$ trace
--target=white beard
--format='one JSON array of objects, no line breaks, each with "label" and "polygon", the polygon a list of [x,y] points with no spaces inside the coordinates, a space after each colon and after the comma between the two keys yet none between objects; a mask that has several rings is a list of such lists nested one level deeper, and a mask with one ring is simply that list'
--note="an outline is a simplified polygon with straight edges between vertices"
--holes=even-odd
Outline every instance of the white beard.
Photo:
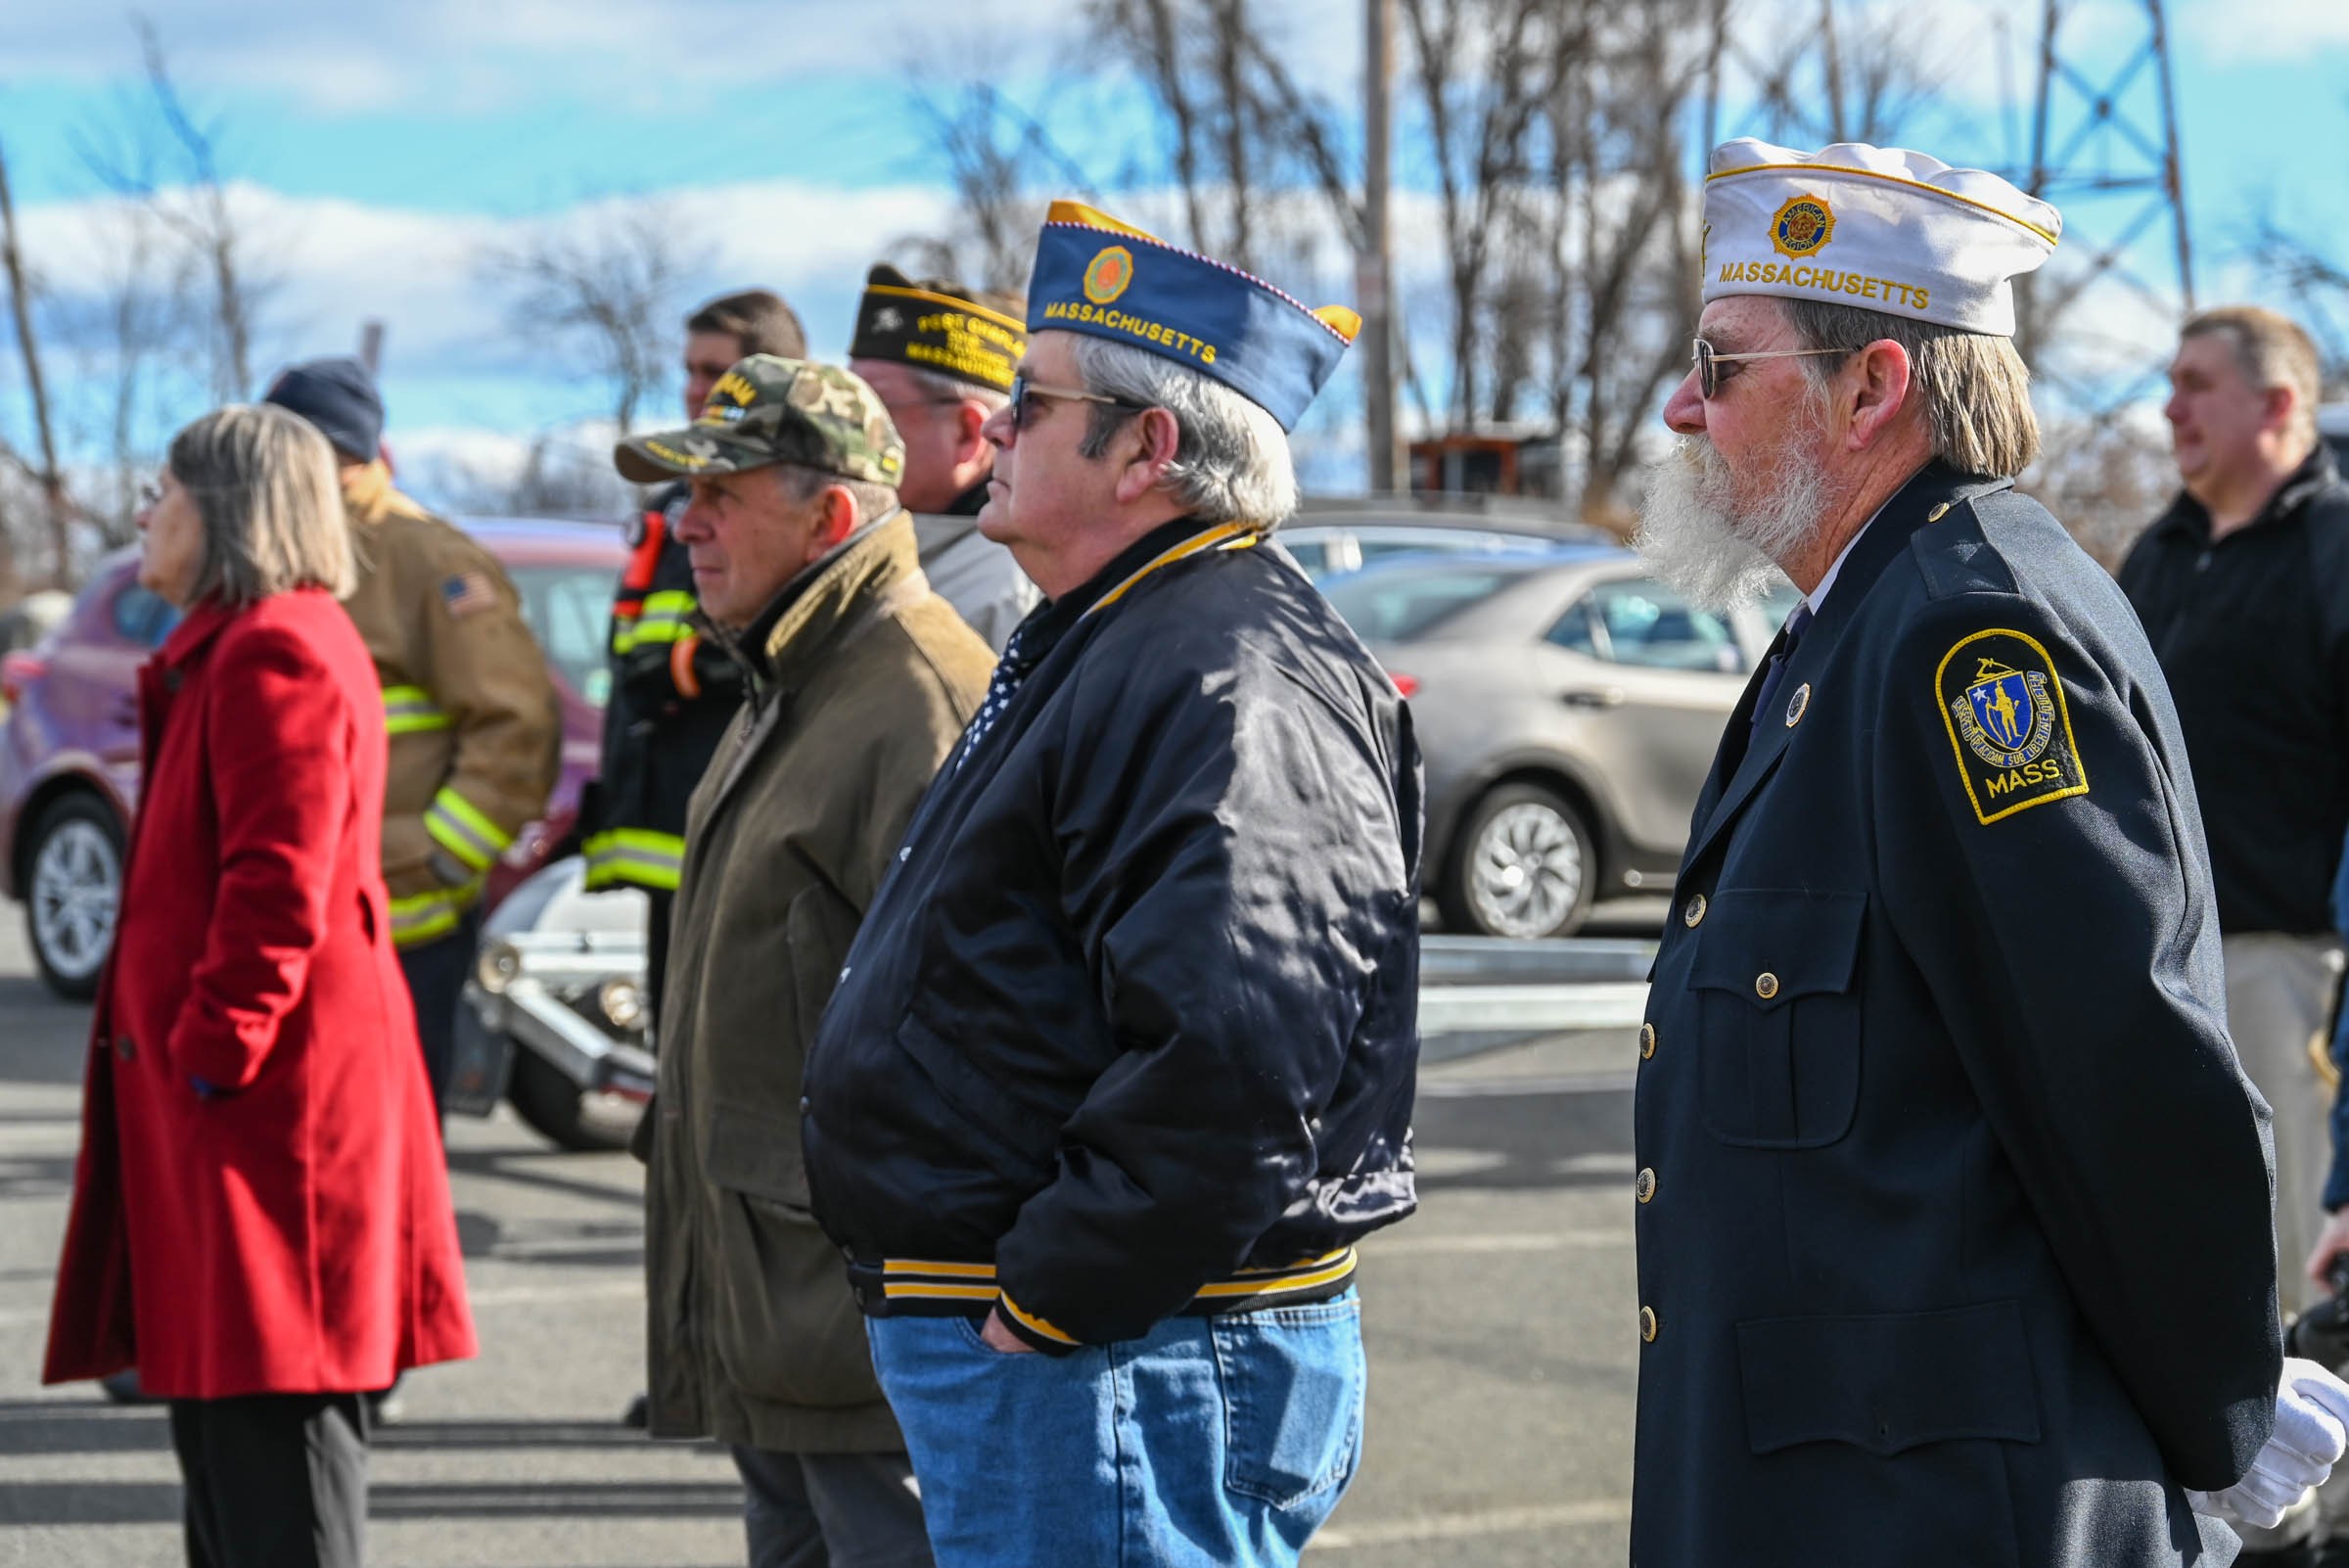
[{"label": "white beard", "polygon": [[1683,436],[1651,472],[1634,545],[1656,576],[1701,608],[1719,611],[1759,596],[1778,581],[1782,566],[1808,543],[1826,512],[1831,487],[1822,464],[1800,429],[1759,486],[1761,501],[1741,503],[1733,472],[1707,439]]}]

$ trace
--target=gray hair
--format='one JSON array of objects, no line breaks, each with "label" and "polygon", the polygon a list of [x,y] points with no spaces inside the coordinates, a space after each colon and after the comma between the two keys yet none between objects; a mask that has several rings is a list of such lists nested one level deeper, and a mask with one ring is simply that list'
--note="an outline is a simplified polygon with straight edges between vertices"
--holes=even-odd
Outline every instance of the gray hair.
[{"label": "gray hair", "polygon": [[[1784,302],[1801,347],[1853,351],[1869,343],[1887,339],[1899,344],[1910,357],[1911,389],[1918,397],[1933,455],[1965,474],[2011,478],[2029,466],[2040,453],[2040,432],[2029,397],[2029,371],[2007,337],[1970,332],[1841,303],[1790,299]],[[1841,361],[1823,356],[1801,360],[1815,392],[1824,392]]]},{"label": "gray hair", "polygon": [[271,595],[305,586],[321,587],[343,599],[355,587],[354,558],[341,494],[335,452],[325,438],[302,417],[272,404],[226,406],[190,423],[173,438],[166,466],[196,506],[203,533],[203,559],[193,591],[196,599],[211,597],[238,609]]},{"label": "gray hair", "polygon": [[855,481],[824,471],[793,464],[776,464],[774,468],[779,484],[787,497],[797,504],[812,500],[822,489],[836,485],[847,490],[855,504],[858,528],[871,523],[898,509],[899,505],[898,492],[895,487],[868,482]]},{"label": "gray hair", "polygon": [[943,399],[975,401],[991,414],[1008,405],[1008,392],[951,377],[942,373],[906,365],[905,369],[915,384],[926,395]]},{"label": "gray hair", "polygon": [[[1276,419],[1258,404],[1197,371],[1145,349],[1081,334],[1074,345],[1076,366],[1085,389],[1131,405],[1166,408],[1174,417],[1179,434],[1176,454],[1166,473],[1165,485],[1190,515],[1206,523],[1243,522],[1269,531],[1297,510],[1298,488],[1288,441]],[[1080,455],[1096,459],[1105,453],[1114,432],[1132,415],[1132,408],[1093,403]]]},{"label": "gray hair", "polygon": [[2189,318],[2180,330],[2181,342],[2203,335],[2223,335],[2231,341],[2245,381],[2257,392],[2286,387],[2294,392],[2294,408],[2285,432],[2302,451],[2314,446],[2317,436],[2317,409],[2322,390],[2318,351],[2306,331],[2288,317],[2259,306],[2237,305],[2206,309]]}]

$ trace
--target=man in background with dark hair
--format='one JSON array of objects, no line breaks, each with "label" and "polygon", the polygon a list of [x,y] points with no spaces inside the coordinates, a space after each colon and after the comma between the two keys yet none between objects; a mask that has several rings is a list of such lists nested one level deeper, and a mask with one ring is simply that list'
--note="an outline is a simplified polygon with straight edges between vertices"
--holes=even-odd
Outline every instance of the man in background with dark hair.
[{"label": "man in background with dark hair", "polygon": [[[609,642],[611,688],[606,707],[599,776],[580,811],[589,891],[636,886],[649,897],[646,994],[657,1043],[670,911],[682,855],[686,806],[742,697],[738,667],[722,652],[702,642],[691,622],[698,607],[687,551],[673,540],[674,529],[691,495],[680,481],[659,489],[631,528],[631,554],[616,594]],[[799,317],[779,296],[764,290],[749,290],[714,298],[685,318],[684,416],[696,419],[715,383],[736,362],[755,353],[804,358],[806,341]]]}]

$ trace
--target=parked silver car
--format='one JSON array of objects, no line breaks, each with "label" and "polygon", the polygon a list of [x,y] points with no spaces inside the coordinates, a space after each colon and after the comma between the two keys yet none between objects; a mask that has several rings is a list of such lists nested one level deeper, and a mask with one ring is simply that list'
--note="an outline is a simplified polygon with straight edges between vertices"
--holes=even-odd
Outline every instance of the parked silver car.
[{"label": "parked silver car", "polygon": [[1322,588],[1408,697],[1426,766],[1426,875],[1448,930],[1512,938],[1563,936],[1580,927],[1596,897],[1669,886],[1682,852],[1693,807],[1724,726],[1754,666],[1796,598],[1790,583],[1765,602],[1725,615],[1703,611],[1647,576],[1637,556],[1619,547],[1565,545],[1535,551],[1405,557],[1326,581]]},{"label": "parked silver car", "polygon": [[1572,521],[1543,503],[1474,495],[1426,495],[1307,498],[1300,512],[1273,535],[1279,546],[1316,581],[1403,556],[1419,554],[1518,552],[1564,543],[1608,543],[1611,537],[1592,526]]}]

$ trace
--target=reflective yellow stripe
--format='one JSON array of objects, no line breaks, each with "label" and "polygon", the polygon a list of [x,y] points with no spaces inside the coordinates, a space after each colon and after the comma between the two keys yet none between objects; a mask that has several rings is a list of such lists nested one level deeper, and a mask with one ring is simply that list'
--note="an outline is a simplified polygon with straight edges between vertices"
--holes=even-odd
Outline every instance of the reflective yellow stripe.
[{"label": "reflective yellow stripe", "polygon": [[391,899],[392,937],[396,947],[410,947],[439,939],[454,931],[462,914],[480,893],[479,883],[470,883],[460,888],[437,890]]},{"label": "reflective yellow stripe", "polygon": [[617,623],[612,641],[613,652],[623,655],[641,644],[675,643],[694,631],[687,620],[696,609],[696,600],[689,591],[666,590],[646,596],[637,618]]},{"label": "reflective yellow stripe", "polygon": [[640,829],[616,829],[590,836],[582,846],[587,864],[584,885],[591,890],[623,884],[673,892],[678,887],[685,843],[681,837]]},{"label": "reflective yellow stripe", "polygon": [[393,735],[444,729],[449,726],[449,718],[435,704],[430,694],[422,688],[410,685],[385,686],[382,694],[386,712],[387,734]]},{"label": "reflective yellow stripe", "polygon": [[434,839],[469,868],[477,872],[485,871],[513,841],[512,834],[507,834],[453,789],[445,786],[436,796],[424,815],[425,827]]}]

